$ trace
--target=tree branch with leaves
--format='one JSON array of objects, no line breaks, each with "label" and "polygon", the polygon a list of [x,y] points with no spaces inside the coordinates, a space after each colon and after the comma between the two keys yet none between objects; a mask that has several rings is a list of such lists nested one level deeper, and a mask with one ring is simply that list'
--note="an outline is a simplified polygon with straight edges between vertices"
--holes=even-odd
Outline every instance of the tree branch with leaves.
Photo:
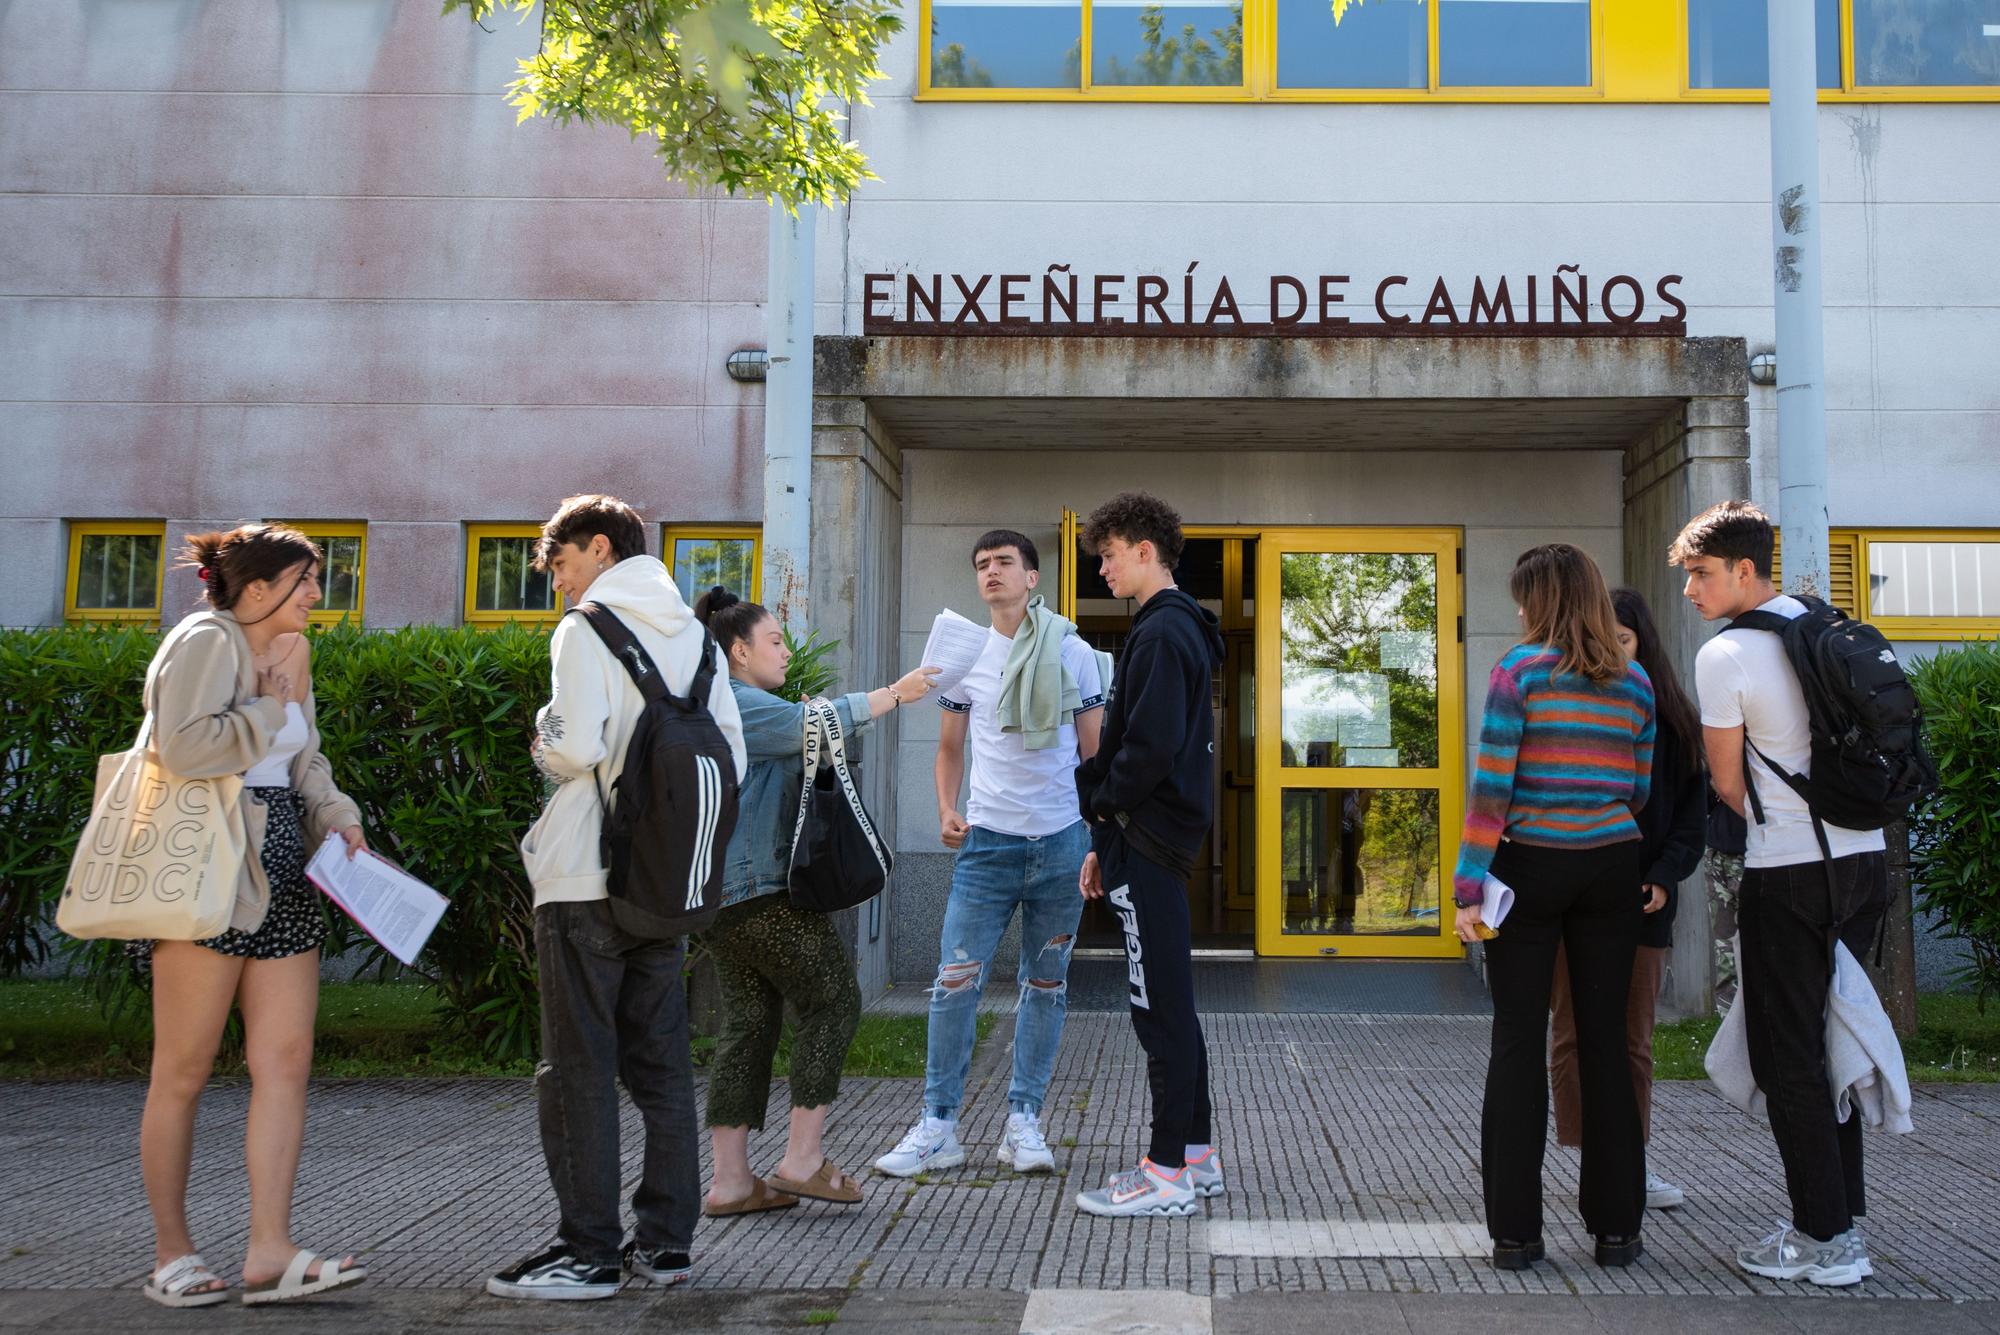
[{"label": "tree branch with leaves", "polygon": [[[897,0],[616,0],[545,0],[538,51],[520,63],[521,76],[507,86],[508,99],[524,121],[532,117],[623,125],[636,138],[652,138],[665,171],[676,179],[786,204],[842,202],[865,180],[876,179],[858,146],[846,137],[846,106],[867,104],[866,86],[881,77],[879,47],[902,26]],[[443,0],[444,15],[460,11],[481,25],[498,10],[513,10],[527,18],[539,0]]]}]

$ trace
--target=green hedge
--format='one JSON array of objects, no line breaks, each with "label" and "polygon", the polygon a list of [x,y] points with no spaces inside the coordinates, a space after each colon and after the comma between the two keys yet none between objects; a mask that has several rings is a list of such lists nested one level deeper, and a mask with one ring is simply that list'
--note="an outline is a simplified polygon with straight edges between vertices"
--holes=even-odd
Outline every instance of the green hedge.
[{"label": "green hedge", "polygon": [[[530,1056],[536,1049],[539,1016],[532,932],[533,894],[516,846],[542,805],[546,785],[530,756],[534,712],[548,695],[549,663],[547,634],[514,627],[486,633],[465,628],[421,627],[372,632],[344,626],[314,632],[313,676],[322,741],[340,787],[359,803],[371,845],[438,889],[452,904],[413,971],[444,995],[446,1016],[498,1060]],[[12,977],[60,950],[113,994],[131,981],[119,943],[78,944],[61,937],[50,922],[91,797],[98,755],[128,748],[141,721],[141,688],[158,632],[83,628],[0,630],[0,973]],[[830,690],[829,643],[810,639],[796,648],[786,692],[793,697]],[[341,914],[333,913],[329,952],[355,948],[387,970],[396,964]]]},{"label": "green hedge", "polygon": [[1975,989],[1982,1007],[1988,996],[2000,992],[2000,647],[1988,642],[1942,652],[1915,664],[1909,672],[1925,712],[1925,739],[1940,772],[1940,789],[1912,813],[1912,875],[1925,907],[1940,913],[1942,934],[1965,943],[1970,959],[1959,980]]}]

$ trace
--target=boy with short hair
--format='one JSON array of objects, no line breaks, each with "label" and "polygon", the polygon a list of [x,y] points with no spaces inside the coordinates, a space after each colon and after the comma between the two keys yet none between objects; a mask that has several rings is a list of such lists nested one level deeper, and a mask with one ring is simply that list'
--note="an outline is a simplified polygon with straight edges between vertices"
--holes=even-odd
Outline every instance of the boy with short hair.
[{"label": "boy with short hair", "polygon": [[1139,603],[1118,664],[1100,748],[1077,772],[1077,790],[1093,839],[1079,882],[1084,897],[1108,899],[1124,930],[1131,1021],[1146,1055],[1153,1110],[1150,1145],[1136,1168],[1114,1175],[1103,1188],[1079,1193],[1076,1205],[1085,1212],[1111,1217],[1193,1214],[1197,1196],[1215,1196],[1224,1190],[1220,1159],[1212,1141],[1206,1048],[1193,993],[1187,880],[1213,819],[1212,679],[1225,651],[1216,617],[1174,584],[1173,571],[1185,544],[1178,513],[1147,493],[1126,492],[1101,505],[1084,524],[1083,545],[1100,556],[1100,571],[1114,596]]},{"label": "boy with short hair", "polygon": [[[1694,672],[1711,781],[1718,795],[1736,814],[1750,816],[1735,911],[1740,938],[1739,967],[1751,1069],[1767,1100],[1793,1206],[1793,1225],[1737,1253],[1740,1266],[1760,1276],[1834,1286],[1852,1285],[1873,1272],[1855,1219],[1865,1210],[1860,1115],[1839,1123],[1828,1085],[1825,1013],[1833,966],[1830,939],[1838,939],[1859,959],[1878,931],[1889,896],[1883,834],[1820,823],[1827,841],[1823,850],[1808,803],[1771,766],[1805,775],[1811,760],[1809,712],[1780,635],[1770,630],[1727,627],[1699,649]],[[1794,620],[1809,609],[1772,586],[1774,532],[1767,515],[1747,501],[1727,501],[1705,511],[1682,529],[1668,559],[1688,572],[1684,593],[1706,621],[1730,620],[1756,611]]]},{"label": "boy with short hair", "polygon": [[[935,770],[942,842],[958,852],[941,935],[940,966],[931,995],[924,1113],[899,1144],[876,1161],[876,1169],[899,1178],[961,1165],[967,1156],[955,1133],[976,1034],[976,1013],[989,962],[1018,906],[1021,912],[1022,938],[1009,1116],[997,1160],[1018,1172],[1049,1172],[1055,1163],[1039,1121],[1066,1017],[1068,968],[1082,909],[1074,888],[1089,839],[1076,807],[1075,766],[1095,753],[1104,700],[1097,657],[1068,621],[1042,605],[1036,545],[1022,533],[1001,528],[984,534],[975,544],[971,562],[992,622],[983,653],[964,680],[939,696],[943,712]],[[968,812],[957,811],[969,736],[972,767]]]},{"label": "boy with short hair", "polygon": [[[556,1239],[545,1249],[488,1278],[488,1293],[518,1299],[595,1299],[615,1297],[627,1272],[669,1286],[689,1278],[693,1227],[701,1206],[696,1117],[683,978],[684,940],[651,940],[629,934],[612,918],[599,842],[602,822],[645,700],[629,674],[582,617],[564,617],[551,639],[552,698],[537,716],[536,761],[556,787],[522,843],[522,856],[535,892],[535,938],[542,1006],[542,1056],[536,1074],[542,1145],[561,1211]],[[543,528],[534,559],[572,606],[587,600],[610,609],[631,632],[675,695],[688,694],[708,640],[661,561],[646,553],[644,524],[633,509],[613,496],[585,495],[568,498]],[[636,1237],[624,1247],[620,1208],[620,1080],[643,1116],[646,1143],[640,1182],[634,1198]],[[713,686],[704,704],[729,744],[739,782],[747,765],[740,720],[725,663],[717,651]]]}]

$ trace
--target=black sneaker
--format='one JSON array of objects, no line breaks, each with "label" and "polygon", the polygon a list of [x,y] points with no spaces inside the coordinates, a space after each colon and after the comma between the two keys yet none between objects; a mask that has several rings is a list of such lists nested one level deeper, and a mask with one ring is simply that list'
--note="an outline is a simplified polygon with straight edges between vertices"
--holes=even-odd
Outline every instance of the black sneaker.
[{"label": "black sneaker", "polygon": [[619,1291],[625,1277],[619,1265],[593,1265],[581,1261],[565,1243],[557,1242],[541,1253],[527,1258],[489,1278],[486,1286],[488,1294],[504,1298],[534,1300],[591,1300],[613,1298]]},{"label": "black sneaker", "polygon": [[692,1268],[690,1256],[685,1253],[647,1247],[635,1241],[627,1245],[624,1251],[625,1269],[632,1275],[662,1286],[672,1286],[690,1279]]}]

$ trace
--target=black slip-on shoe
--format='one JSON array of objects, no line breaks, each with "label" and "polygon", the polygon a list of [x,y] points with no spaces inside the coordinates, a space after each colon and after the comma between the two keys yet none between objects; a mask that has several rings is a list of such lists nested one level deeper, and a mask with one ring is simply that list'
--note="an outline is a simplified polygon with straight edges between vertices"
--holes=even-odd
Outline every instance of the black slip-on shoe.
[{"label": "black slip-on shoe", "polygon": [[687,1281],[692,1273],[691,1259],[687,1253],[651,1248],[635,1242],[627,1245],[624,1254],[625,1269],[633,1276],[663,1286],[671,1286]]},{"label": "black slip-on shoe", "polygon": [[527,1300],[595,1300],[615,1297],[623,1284],[624,1276],[620,1265],[593,1265],[580,1260],[566,1244],[557,1242],[543,1252],[527,1258],[488,1278],[487,1293],[497,1297]]},{"label": "black slip-on shoe", "polygon": [[1622,1267],[1631,1265],[1641,1258],[1644,1251],[1643,1242],[1639,1234],[1627,1235],[1597,1235],[1595,1245],[1595,1260],[1600,1267]]},{"label": "black slip-on shoe", "polygon": [[1541,1239],[1525,1242],[1503,1239],[1495,1239],[1493,1245],[1493,1265],[1498,1270],[1522,1270],[1545,1258],[1545,1246]]}]

